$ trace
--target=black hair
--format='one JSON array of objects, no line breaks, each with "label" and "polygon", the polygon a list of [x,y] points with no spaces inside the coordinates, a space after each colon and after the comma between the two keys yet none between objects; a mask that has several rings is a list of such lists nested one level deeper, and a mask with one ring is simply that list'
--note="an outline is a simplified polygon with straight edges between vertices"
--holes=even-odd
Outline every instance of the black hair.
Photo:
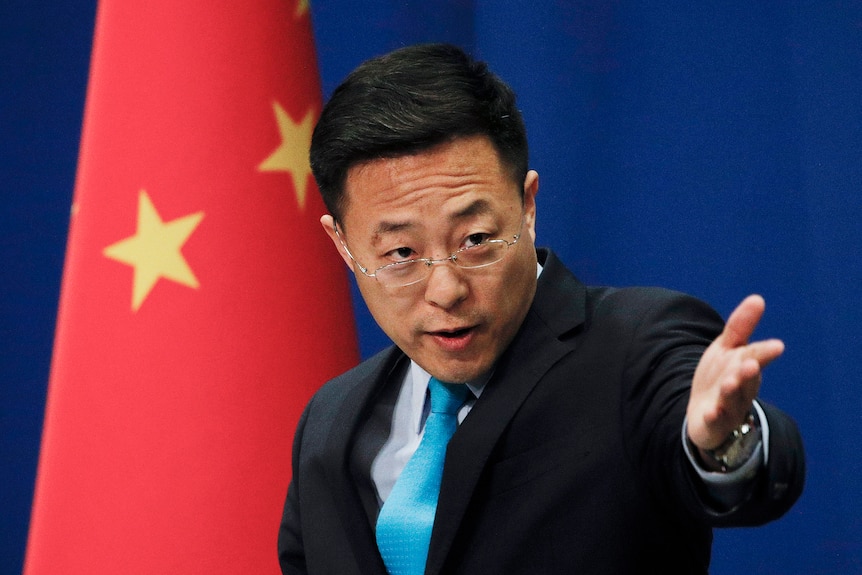
[{"label": "black hair", "polygon": [[492,142],[504,165],[510,169],[514,181],[520,186],[526,177],[528,161],[526,130],[512,89],[488,69],[485,63],[473,59],[458,47],[445,44],[425,44],[403,48],[365,62],[355,69],[334,92],[322,112],[313,134],[310,152],[311,168],[328,210],[338,221],[345,207],[344,187],[348,171],[353,166],[373,159],[398,157],[422,152],[442,143],[462,137],[485,135]]}]

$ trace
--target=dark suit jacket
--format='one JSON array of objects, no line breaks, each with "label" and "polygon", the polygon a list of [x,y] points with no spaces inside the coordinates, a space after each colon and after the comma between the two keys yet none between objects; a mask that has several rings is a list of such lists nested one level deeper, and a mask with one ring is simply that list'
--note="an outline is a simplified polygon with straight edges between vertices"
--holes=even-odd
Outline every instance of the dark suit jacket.
[{"label": "dark suit jacket", "polygon": [[[794,423],[779,410],[764,404],[771,431],[768,465],[758,477],[750,498],[735,510],[716,512],[683,452],[681,434],[691,378],[702,351],[722,329],[722,319],[701,301],[658,288],[589,288],[578,282],[551,252],[539,251],[544,266],[535,300],[517,336],[499,360],[491,380],[449,444],[426,573],[512,574],[707,573],[713,526],[757,525],[781,516],[801,494],[805,471],[801,440]],[[373,534],[377,508],[368,466],[385,438],[396,389],[408,359],[396,348],[390,348],[328,383],[311,400],[299,424],[293,451],[293,474],[279,535],[279,557],[284,574],[385,574]]]}]

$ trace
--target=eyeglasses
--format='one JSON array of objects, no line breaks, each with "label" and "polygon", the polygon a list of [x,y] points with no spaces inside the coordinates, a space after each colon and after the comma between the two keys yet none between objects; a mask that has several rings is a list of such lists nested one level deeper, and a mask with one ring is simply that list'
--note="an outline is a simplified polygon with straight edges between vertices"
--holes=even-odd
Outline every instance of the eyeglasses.
[{"label": "eyeglasses", "polygon": [[339,232],[337,222],[334,226],[334,230],[350,258],[365,276],[374,278],[383,286],[389,288],[406,287],[420,282],[430,276],[434,264],[449,261],[463,269],[475,269],[487,267],[500,262],[505,256],[509,247],[517,244],[520,237],[524,220],[522,218],[518,234],[514,235],[511,242],[504,239],[487,239],[477,244],[464,247],[441,259],[419,258],[386,264],[369,273],[367,268],[355,259]]}]

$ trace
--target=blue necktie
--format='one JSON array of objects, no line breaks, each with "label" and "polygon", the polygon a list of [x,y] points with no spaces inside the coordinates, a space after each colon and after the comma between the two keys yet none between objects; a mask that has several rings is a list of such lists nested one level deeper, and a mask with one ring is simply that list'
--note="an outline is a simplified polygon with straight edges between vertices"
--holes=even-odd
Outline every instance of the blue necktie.
[{"label": "blue necktie", "polygon": [[431,412],[426,421],[424,435],[416,451],[406,465],[381,510],[377,521],[376,536],[379,550],[390,575],[421,575],[425,568],[441,482],[447,444],[457,428],[457,411],[463,405],[469,391],[466,385],[443,383],[432,377],[429,383],[431,398]]}]

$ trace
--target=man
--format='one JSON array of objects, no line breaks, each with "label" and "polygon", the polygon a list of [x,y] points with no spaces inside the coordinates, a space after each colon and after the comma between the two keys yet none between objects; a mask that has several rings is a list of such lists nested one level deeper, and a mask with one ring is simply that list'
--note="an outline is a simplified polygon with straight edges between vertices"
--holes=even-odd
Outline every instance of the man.
[{"label": "man", "polygon": [[[279,558],[284,574],[419,573],[707,573],[713,526],[757,525],[781,516],[800,495],[805,476],[801,441],[794,423],[778,409],[756,401],[762,369],[784,351],[780,340],[747,343],[764,309],[763,299],[751,295],[733,313],[725,326],[708,306],[688,296],[659,289],[588,288],[577,281],[551,251],[534,248],[538,175],[527,167],[526,132],[511,90],[481,64],[450,45],[409,47],[363,64],[337,89],[323,111],[312,140],[311,165],[329,211],[320,221],[351,271],[373,316],[395,345],[325,385],[310,402],[299,424],[293,450],[293,473],[279,536]],[[462,393],[449,416],[430,406],[441,389]],[[427,455],[446,417],[451,424],[437,460]],[[433,487],[429,504],[413,486],[417,479]]]}]

